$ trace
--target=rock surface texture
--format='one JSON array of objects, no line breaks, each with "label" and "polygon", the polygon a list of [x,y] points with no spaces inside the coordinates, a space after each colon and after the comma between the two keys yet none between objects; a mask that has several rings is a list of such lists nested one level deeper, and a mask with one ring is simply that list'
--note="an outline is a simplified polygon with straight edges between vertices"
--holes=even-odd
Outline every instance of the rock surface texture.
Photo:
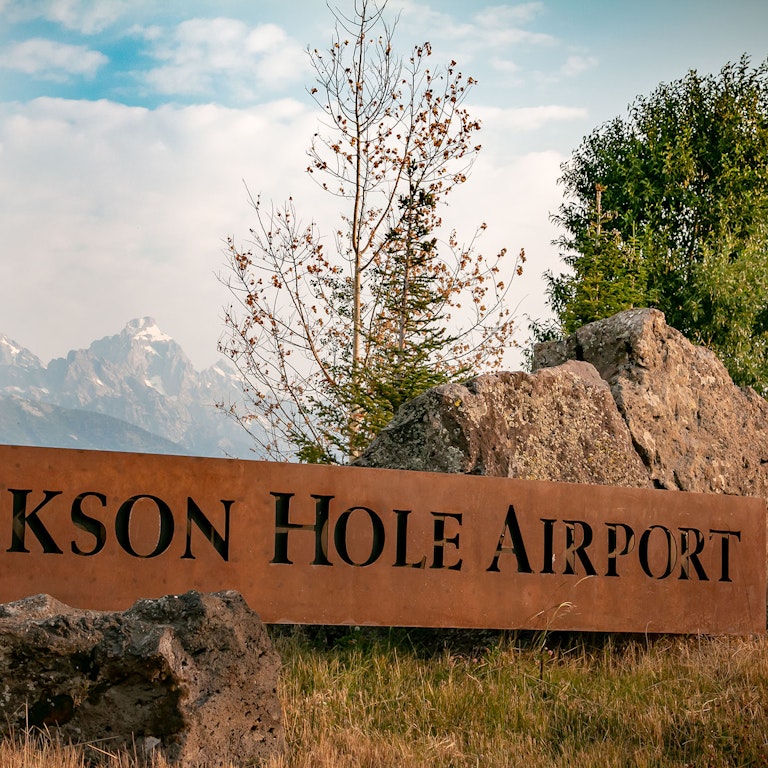
[{"label": "rock surface texture", "polygon": [[149,757],[156,750],[171,763],[223,765],[230,761],[247,764],[258,762],[285,749],[281,709],[276,690],[279,660],[260,620],[236,591],[207,595],[191,592],[182,595],[139,601],[124,613],[98,612],[71,608],[44,594],[0,606],[0,673],[2,680],[0,732],[27,725],[56,730],[66,739],[80,743],[96,742],[99,748],[111,751],[123,747]]},{"label": "rock surface texture", "polygon": [[559,481],[635,486],[768,497],[768,402],[753,391],[735,386],[721,362],[709,350],[694,345],[667,324],[661,311],[635,308],[585,326],[564,340],[537,345],[532,373],[505,373],[479,376],[463,385],[442,385],[407,403],[355,463],[367,466],[493,475]]},{"label": "rock surface texture", "polygon": [[768,402],[750,389],[735,386],[724,366],[711,351],[691,343],[680,333],[666,324],[663,314],[657,310],[633,309],[585,326],[564,340],[538,345],[534,354],[534,369],[541,369],[570,360],[583,360],[592,364],[610,387],[614,400],[628,427],[637,450],[655,487],[695,492],[711,492],[768,497]]},{"label": "rock surface texture", "polygon": [[486,375],[475,378],[463,385],[451,384],[436,387],[403,406],[392,421],[357,461],[359,465],[537,479],[645,487],[650,485],[648,474],[633,447],[629,432],[612,399],[610,390],[591,365],[570,360],[562,365],[533,374],[521,372]]}]

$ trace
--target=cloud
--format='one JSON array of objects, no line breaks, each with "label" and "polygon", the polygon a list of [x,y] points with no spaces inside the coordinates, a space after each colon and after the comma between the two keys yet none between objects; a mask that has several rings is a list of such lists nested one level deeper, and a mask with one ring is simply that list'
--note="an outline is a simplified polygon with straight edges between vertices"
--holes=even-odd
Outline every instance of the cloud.
[{"label": "cloud", "polygon": [[594,68],[599,62],[595,56],[571,54],[567,59],[560,71],[561,75],[567,78],[575,77],[590,69]]},{"label": "cloud", "polygon": [[[236,110],[213,104],[146,109],[102,101],[77,101],[43,98],[24,104],[0,104],[0,138],[4,170],[0,177],[0,239],[5,257],[0,261],[0,284],[12,286],[0,304],[0,330],[43,358],[62,355],[72,348],[87,345],[97,336],[118,332],[133,316],[154,315],[163,330],[177,338],[199,368],[217,360],[216,343],[223,328],[220,317],[228,296],[214,275],[223,268],[223,243],[228,234],[244,244],[254,223],[243,180],[254,194],[279,203],[292,195],[302,221],[316,220],[332,249],[339,215],[338,200],[321,192],[305,172],[305,150],[321,116],[315,109],[290,98]],[[548,216],[558,192],[554,184],[561,158],[552,153],[514,155],[507,127],[523,127],[568,116],[560,107],[533,117],[519,111],[484,113],[483,150],[467,185],[454,194],[444,218],[466,238],[483,219],[490,225],[481,243],[485,253],[506,245],[514,252],[524,245],[531,258],[526,276],[514,284],[514,303],[524,298],[524,312],[542,292],[535,279],[550,264],[552,231]]]},{"label": "cloud", "polygon": [[218,100],[233,99],[240,103],[254,101],[263,91],[274,92],[280,90],[288,83],[302,79],[308,69],[305,51],[279,27],[273,24],[266,24],[250,27],[241,21],[228,18],[192,19],[180,23],[170,34],[159,34],[156,27],[149,30],[150,55],[162,63],[145,74],[146,82],[159,94],[206,96]]},{"label": "cloud", "polygon": [[108,58],[100,52],[78,45],[71,45],[40,38],[35,38],[13,44],[0,53],[0,68],[21,72],[44,79],[63,82],[73,75],[93,77],[99,69],[108,62]]},{"label": "cloud", "polygon": [[0,283],[11,287],[0,306],[0,329],[44,358],[63,355],[71,348],[89,344],[96,336],[117,332],[133,316],[153,315],[165,331],[178,339],[199,367],[217,360],[216,343],[221,331],[221,308],[228,299],[213,275],[223,266],[222,241],[230,234],[242,242],[253,222],[242,180],[257,194],[280,201],[293,194],[302,210],[322,218],[330,205],[322,198],[316,204],[317,188],[305,174],[304,150],[318,120],[315,112],[293,100],[283,100],[238,111],[209,104],[186,107],[167,106],[152,110],[102,101],[91,102],[44,98],[21,104],[0,104],[0,139],[4,167],[0,179],[0,235],[4,256],[0,263]]},{"label": "cloud", "polygon": [[442,39],[453,43],[458,42],[478,53],[486,51],[490,48],[503,47],[511,44],[550,45],[556,40],[550,35],[531,31],[523,28],[543,11],[543,3],[533,2],[510,6],[487,6],[480,9],[466,22],[460,23],[449,13],[433,9],[430,5],[408,0],[393,0],[392,9],[400,12],[402,21],[413,32],[416,28],[430,40]]},{"label": "cloud", "polygon": [[[557,249],[552,243],[559,233],[548,215],[556,211],[561,201],[561,191],[556,182],[561,173],[560,165],[567,158],[554,151],[516,153],[510,152],[509,143],[503,140],[489,141],[485,143],[466,184],[452,194],[447,211],[441,213],[448,227],[457,227],[459,240],[465,243],[480,222],[488,225],[477,243],[477,251],[489,257],[506,248],[511,258],[524,249],[527,257],[522,276],[508,275],[506,280],[512,279],[509,298],[511,308],[515,310],[516,339],[520,345],[528,341],[528,324],[526,318],[542,319],[551,315],[546,303],[546,285],[542,275],[548,269],[558,274],[562,268]],[[519,369],[523,364],[521,348],[509,348],[505,355],[505,365],[511,370]]]},{"label": "cloud", "polygon": [[483,126],[492,125],[494,131],[513,132],[527,132],[539,130],[546,125],[553,123],[581,120],[587,117],[588,113],[585,108],[556,105],[544,105],[533,107],[507,108],[490,107],[486,106],[473,108],[471,113],[481,119]]},{"label": "cloud", "polygon": [[515,62],[509,59],[503,59],[495,58],[491,60],[491,66],[497,71],[506,75],[516,75],[521,71],[521,67]]},{"label": "cloud", "polygon": [[[0,14],[5,14],[10,22],[15,22],[42,19],[56,23],[70,30],[77,31],[87,35],[95,34],[102,31],[120,18],[129,10],[136,10],[137,2],[128,2],[126,0],[62,0],[8,0],[0,5]],[[142,0],[138,0],[138,4],[143,5]]]},{"label": "cloud", "polygon": [[557,50],[561,43],[553,35],[539,31],[533,26],[545,9],[541,2],[532,2],[509,5],[474,5],[460,16],[445,10],[437,3],[430,4],[413,0],[391,0],[387,9],[400,13],[400,28],[398,34],[401,40],[405,34],[412,41],[430,40],[433,45],[434,61],[443,63],[455,58],[463,71],[478,77],[482,86],[494,83],[503,87],[521,86],[536,76],[530,62],[540,60],[543,51]]},{"label": "cloud", "polygon": [[475,16],[478,22],[485,26],[498,26],[502,24],[514,25],[527,23],[531,21],[543,12],[545,5],[541,2],[528,2],[514,5],[503,5],[489,6],[480,10]]},{"label": "cloud", "polygon": [[491,45],[498,46],[526,44],[531,45],[551,45],[555,43],[555,38],[549,34],[533,32],[522,27],[541,13],[544,4],[537,2],[532,2],[513,6],[494,6],[486,7],[475,15],[474,20],[477,26],[477,35],[486,39]]},{"label": "cloud", "polygon": [[[470,105],[470,112],[483,122],[480,137],[482,148],[470,173],[468,182],[452,194],[448,212],[442,218],[467,236],[480,221],[489,225],[478,243],[483,254],[494,254],[504,247],[514,255],[524,248],[528,259],[522,276],[514,278],[511,290],[511,304],[516,310],[519,343],[526,343],[528,334],[526,318],[543,319],[552,315],[546,303],[546,284],[543,277],[545,271],[561,272],[563,268],[557,247],[553,243],[560,233],[550,217],[562,203],[562,188],[556,183],[562,172],[560,165],[568,159],[563,153],[550,149],[535,151],[525,149],[527,136],[559,123],[584,120],[588,112],[584,109],[555,105],[528,108],[501,108]],[[508,350],[508,364],[511,369],[519,368],[523,363],[521,350]]]}]

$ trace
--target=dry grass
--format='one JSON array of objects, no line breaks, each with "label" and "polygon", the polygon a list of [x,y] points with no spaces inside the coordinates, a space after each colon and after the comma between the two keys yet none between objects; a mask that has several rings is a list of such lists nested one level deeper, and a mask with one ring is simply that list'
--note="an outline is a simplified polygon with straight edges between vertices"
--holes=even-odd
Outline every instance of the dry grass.
[{"label": "dry grass", "polygon": [[[384,630],[273,628],[273,637],[284,662],[280,691],[284,709],[289,754],[269,761],[264,768],[416,768],[504,768],[666,766],[676,767],[768,766],[768,640],[764,638],[637,637]],[[94,761],[109,768],[135,768],[137,761],[128,754],[112,754],[95,744],[71,748],[24,735],[0,745],[0,768],[83,768]],[[161,760],[153,768],[168,768]]]},{"label": "dry grass", "polygon": [[[103,745],[95,744],[71,745],[61,743],[54,734],[25,731],[0,741],[0,768],[86,768],[96,762],[106,768],[134,768],[138,762],[135,757],[125,752],[111,752]],[[156,768],[166,768],[158,762]]]},{"label": "dry grass", "polygon": [[10,737],[0,741],[0,768],[174,768],[158,754],[151,761],[140,760],[135,752],[110,749],[108,741],[102,743],[66,744],[61,742],[54,732],[33,730],[13,733]]},{"label": "dry grass", "polygon": [[428,766],[433,768],[583,766],[768,766],[768,641],[764,638],[641,638],[445,633],[361,630],[337,638],[330,646],[306,631],[276,637],[285,665],[281,690],[290,754],[267,764],[270,768]]}]

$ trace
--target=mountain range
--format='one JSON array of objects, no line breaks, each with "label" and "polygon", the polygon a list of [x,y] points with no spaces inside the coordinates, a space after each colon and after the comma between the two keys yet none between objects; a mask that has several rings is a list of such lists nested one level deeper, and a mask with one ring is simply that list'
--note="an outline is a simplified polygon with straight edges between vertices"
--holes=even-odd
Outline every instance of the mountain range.
[{"label": "mountain range", "polygon": [[237,372],[224,361],[198,372],[177,342],[161,331],[153,319],[146,317],[130,321],[119,334],[94,341],[89,348],[70,351],[66,357],[53,359],[45,366],[35,354],[0,333],[0,443],[10,444],[223,457],[254,458],[247,432],[218,408],[215,403],[238,402],[242,396]]}]

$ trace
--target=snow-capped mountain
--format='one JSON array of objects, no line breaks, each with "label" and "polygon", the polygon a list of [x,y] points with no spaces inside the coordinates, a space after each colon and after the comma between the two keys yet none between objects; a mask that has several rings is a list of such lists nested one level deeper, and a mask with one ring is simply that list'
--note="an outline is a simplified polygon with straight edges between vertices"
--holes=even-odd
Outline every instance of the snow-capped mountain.
[{"label": "snow-capped mountain", "polygon": [[35,369],[43,367],[40,360],[30,352],[16,344],[5,336],[0,334],[0,366],[16,366],[23,369]]},{"label": "snow-capped mountain", "polygon": [[[72,431],[73,445],[110,450],[127,450],[186,453],[203,456],[254,457],[246,432],[216,408],[216,403],[237,401],[241,395],[236,373],[222,362],[199,373],[176,341],[160,330],[152,317],[131,320],[119,334],[94,341],[88,349],[73,350],[64,358],[53,359],[46,367],[33,353],[0,334],[0,396],[6,401],[0,412],[0,442],[61,446],[64,438],[59,433],[66,423]],[[97,426],[99,414],[112,420]],[[144,447],[139,429],[148,435]],[[121,422],[130,426],[119,435]],[[56,408],[34,408],[35,403]],[[46,434],[45,421],[52,429]]]}]

